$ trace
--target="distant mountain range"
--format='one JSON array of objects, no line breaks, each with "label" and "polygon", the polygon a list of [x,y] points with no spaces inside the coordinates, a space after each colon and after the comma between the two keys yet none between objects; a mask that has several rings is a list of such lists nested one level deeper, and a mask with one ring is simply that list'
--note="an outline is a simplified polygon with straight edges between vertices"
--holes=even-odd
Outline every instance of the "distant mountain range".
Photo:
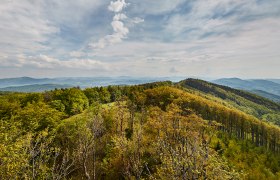
[{"label": "distant mountain range", "polygon": [[56,89],[69,88],[74,86],[67,85],[51,84],[33,84],[31,85],[15,86],[6,87],[4,88],[0,88],[0,91],[18,92],[40,92],[52,90]]},{"label": "distant mountain range", "polygon": [[20,86],[36,84],[43,84],[50,83],[51,81],[51,79],[46,78],[42,79],[38,79],[27,77],[20,77],[18,78],[12,78],[0,79],[0,88],[12,86]]},{"label": "distant mountain range", "polygon": [[278,79],[271,79],[266,80],[260,79],[253,79],[245,80],[237,78],[225,78],[221,79],[218,79],[211,82],[221,85],[232,87],[232,88],[246,90],[254,93],[272,100],[280,102],[280,80]]},{"label": "distant mountain range", "polygon": [[280,84],[280,79],[266,79],[272,82],[274,82]]},{"label": "distant mountain range", "polygon": [[[63,88],[76,87],[78,86],[82,88],[99,86],[118,85],[132,85],[148,83],[153,82],[171,80],[169,81],[177,82],[186,78],[182,77],[144,77],[145,78],[133,77],[122,76],[120,77],[76,77],[54,78],[43,78],[39,79],[35,78],[27,77],[12,78],[0,79],[0,91],[28,92],[41,92],[43,91]],[[245,80],[237,78],[225,78],[221,79],[213,80],[210,82],[217,84],[227,86],[232,88],[245,90],[277,102],[280,102],[280,79],[266,79],[268,80],[260,79],[253,79]]]},{"label": "distant mountain range", "polygon": [[4,91],[27,92],[40,92],[57,88],[77,87],[78,86],[82,88],[99,86],[118,85],[133,85],[161,81],[169,80],[175,82],[185,79],[182,77],[173,77],[147,78],[129,77],[123,76],[121,77],[84,77],[50,78],[44,78],[40,79],[27,77],[12,78],[0,79],[0,91]]}]

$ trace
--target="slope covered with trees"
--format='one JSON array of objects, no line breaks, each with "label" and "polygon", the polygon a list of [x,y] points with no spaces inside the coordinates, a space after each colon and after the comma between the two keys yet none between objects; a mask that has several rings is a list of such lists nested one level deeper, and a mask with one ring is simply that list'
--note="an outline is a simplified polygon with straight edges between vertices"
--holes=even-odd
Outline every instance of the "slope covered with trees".
[{"label": "slope covered with trees", "polygon": [[276,102],[280,103],[280,96],[266,92],[267,91],[257,90],[252,90],[251,92],[255,94],[259,95],[263,97],[265,97]]},{"label": "slope covered with trees", "polygon": [[241,90],[234,89],[229,87],[215,84],[201,80],[193,79],[187,79],[178,83],[178,85],[186,88],[195,90],[203,93],[209,95],[209,94],[222,99],[222,103],[232,106],[246,113],[254,116],[265,121],[274,123],[275,124],[280,125],[280,104],[267,99],[252,93]]},{"label": "slope covered with trees", "polygon": [[[115,86],[88,88],[84,90],[78,88],[62,89],[38,93],[4,93],[0,95],[0,116],[1,120],[0,139],[0,179],[280,179],[280,130],[278,126],[264,122],[257,117],[240,110],[242,105],[235,107],[227,101],[214,96],[216,92],[212,90],[205,92],[181,83],[177,84],[167,81],[133,86]],[[271,101],[266,101],[262,104],[255,103],[263,100],[257,98],[245,101],[265,107],[270,111],[277,112],[277,104],[263,105]]]},{"label": "slope covered with trees", "polygon": [[223,79],[218,79],[213,81],[214,83],[222,85],[227,86],[234,88],[246,90],[250,91],[255,90],[260,90],[273,94],[280,96],[280,87],[279,80],[275,79],[273,80],[272,78],[271,80],[267,79],[268,80],[262,79],[254,79],[244,80],[236,78],[225,78]]}]

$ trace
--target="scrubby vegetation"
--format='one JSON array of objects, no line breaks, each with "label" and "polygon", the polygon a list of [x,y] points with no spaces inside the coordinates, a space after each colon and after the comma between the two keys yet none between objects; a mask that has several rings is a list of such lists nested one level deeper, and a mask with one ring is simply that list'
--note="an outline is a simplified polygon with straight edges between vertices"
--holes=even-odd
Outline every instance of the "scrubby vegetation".
[{"label": "scrubby vegetation", "polygon": [[[269,117],[268,113],[278,114],[278,105],[257,97],[237,92],[238,94],[247,97],[236,99],[236,92],[224,90],[219,92],[231,97],[231,101],[216,95],[217,91],[212,90],[202,91],[204,88],[187,87],[185,83],[174,84],[168,81],[134,86],[115,86],[88,88],[84,90],[77,88],[59,89],[42,93],[1,93],[0,98],[0,116],[1,120],[0,139],[0,179],[280,179],[280,130],[278,126],[260,120],[261,116],[265,115]],[[252,113],[244,111],[245,106],[250,109]],[[267,113],[259,114],[263,107]]]}]

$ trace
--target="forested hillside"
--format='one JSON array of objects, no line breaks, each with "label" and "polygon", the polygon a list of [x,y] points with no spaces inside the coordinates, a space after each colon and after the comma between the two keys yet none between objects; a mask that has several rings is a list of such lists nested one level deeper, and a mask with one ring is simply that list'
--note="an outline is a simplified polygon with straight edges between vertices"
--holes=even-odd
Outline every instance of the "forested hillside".
[{"label": "forested hillside", "polygon": [[265,97],[276,102],[280,103],[280,96],[266,92],[267,91],[257,90],[252,90],[251,92],[255,94],[259,95],[263,97]]},{"label": "forested hillside", "polygon": [[[206,81],[194,79],[187,79],[178,83],[179,85],[188,89],[192,89],[200,92],[207,96],[211,95],[222,99],[221,103],[225,105],[230,107],[234,107],[248,114],[250,114],[264,121],[270,122],[275,124],[280,125],[280,103],[275,102],[257,95],[246,91],[235,89],[225,86],[214,84]],[[207,98],[213,99],[211,96]]]},{"label": "forested hillside", "polygon": [[[280,81],[276,79],[270,79],[266,80],[262,79],[252,79],[244,80],[237,78],[225,78],[221,79],[218,79],[213,81],[214,83],[222,85],[227,86],[234,88],[239,89],[250,91],[270,99],[276,101],[278,100],[277,96],[280,96],[280,85],[279,83]],[[276,95],[276,98],[273,96],[270,95]],[[259,93],[259,91],[262,91],[262,93]]]},{"label": "forested hillside", "polygon": [[1,120],[0,139],[0,179],[224,179],[280,179],[280,136],[279,119],[280,105],[252,94],[222,86],[218,86],[199,80],[190,79],[175,84],[169,81],[130,86],[113,86],[88,88],[83,90],[79,88],[59,89],[42,93],[0,93],[0,116]]}]

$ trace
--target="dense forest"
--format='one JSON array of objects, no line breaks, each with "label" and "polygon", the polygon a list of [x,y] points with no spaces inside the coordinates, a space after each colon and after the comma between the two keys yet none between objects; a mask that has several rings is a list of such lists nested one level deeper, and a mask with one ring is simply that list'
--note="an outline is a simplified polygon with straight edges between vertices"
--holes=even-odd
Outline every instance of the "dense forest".
[{"label": "dense forest", "polygon": [[4,92],[0,93],[0,179],[127,179],[272,179],[280,179],[280,104],[250,93],[194,79],[188,79],[177,83],[173,83],[169,81],[130,86],[118,86],[96,87],[84,89],[77,88],[58,89],[41,93],[12,93]]}]

